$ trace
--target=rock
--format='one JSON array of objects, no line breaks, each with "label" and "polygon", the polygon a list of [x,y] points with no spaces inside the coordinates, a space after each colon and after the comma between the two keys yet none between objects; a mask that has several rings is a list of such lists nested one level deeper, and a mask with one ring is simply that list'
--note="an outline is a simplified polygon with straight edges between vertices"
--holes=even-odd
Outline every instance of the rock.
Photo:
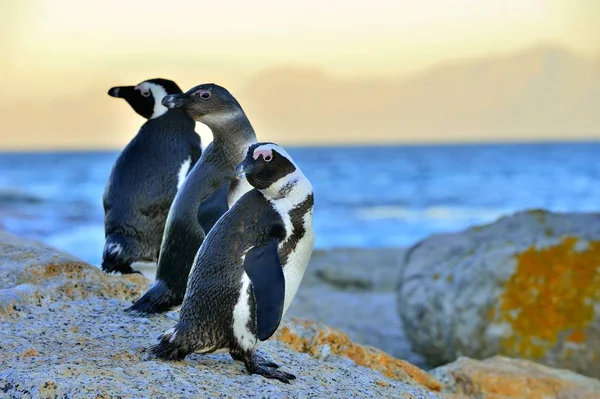
[{"label": "rock", "polygon": [[397,291],[397,307],[413,349],[433,365],[448,363],[461,356],[483,359],[499,354],[533,360],[551,366],[569,369],[589,376],[600,377],[600,214],[560,214],[541,211],[527,211],[503,218],[489,225],[471,228],[460,233],[436,235],[419,243],[409,251],[399,279]]},{"label": "rock", "polygon": [[176,312],[148,318],[130,315],[122,311],[147,288],[148,280],[141,276],[109,276],[94,267],[37,243],[0,234],[0,268],[2,284],[0,298],[0,396],[33,398],[112,397],[143,398],[181,397],[272,398],[303,397],[364,398],[439,398],[440,384],[425,372],[375,349],[353,343],[347,336],[331,328],[300,320],[285,320],[276,336],[262,345],[260,351],[268,358],[282,365],[282,369],[295,373],[297,380],[288,385],[255,375],[248,375],[241,364],[232,360],[228,355],[191,355],[183,362],[165,362],[152,358],[146,350],[161,333],[173,326],[177,318]]},{"label": "rock", "polygon": [[90,266],[71,256],[34,241],[17,237],[4,232],[0,232],[0,315],[18,312],[23,305],[31,305],[42,306],[53,302],[87,298],[91,296],[132,300],[138,297],[139,291],[148,288],[148,281],[140,275],[116,276],[107,275],[97,268]]},{"label": "rock", "polygon": [[132,316],[121,311],[147,287],[148,281],[142,276],[110,276],[76,259],[35,242],[0,233],[0,294],[0,396],[33,398],[76,397],[117,398],[208,397],[241,398],[261,397],[280,398],[288,397],[465,399],[558,398],[586,399],[599,398],[600,382],[563,370],[555,370],[529,362],[496,357],[482,362],[464,358],[429,373],[372,347],[359,345],[339,330],[314,322],[293,318],[286,319],[273,338],[262,345],[260,352],[297,375],[298,379],[289,385],[247,374],[240,363],[234,361],[227,355],[191,355],[183,362],[162,362],[151,357],[145,349],[156,342],[158,335],[172,326],[178,317],[176,312],[149,318]]},{"label": "rock", "polygon": [[311,258],[311,262],[303,281],[303,285],[310,286],[320,283],[324,283],[334,289],[348,291],[394,292],[394,290],[399,268],[403,261],[406,252],[406,248],[379,248],[375,249],[353,248],[336,248],[338,249],[315,250]]},{"label": "rock", "polygon": [[441,390],[441,384],[430,375],[412,364],[395,358],[375,348],[356,344],[349,339],[347,335],[336,329],[306,320],[298,319],[292,319],[279,327],[274,339],[284,342],[297,351],[307,353],[318,359],[327,359],[331,356],[344,356],[359,365],[368,367],[378,371],[390,378],[418,386],[424,386],[433,391]]},{"label": "rock", "polygon": [[452,364],[433,370],[432,374],[444,382],[443,397],[450,399],[568,399],[600,399],[600,380],[585,377],[566,370],[554,369],[524,360],[518,360],[497,356],[484,361],[480,361],[462,357]]}]

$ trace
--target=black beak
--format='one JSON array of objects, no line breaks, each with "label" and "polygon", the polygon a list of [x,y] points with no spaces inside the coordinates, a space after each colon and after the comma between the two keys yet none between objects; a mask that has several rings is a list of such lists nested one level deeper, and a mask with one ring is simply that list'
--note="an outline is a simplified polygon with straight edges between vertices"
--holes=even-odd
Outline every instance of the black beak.
[{"label": "black beak", "polygon": [[110,89],[109,88],[108,94],[109,96],[117,98],[124,98],[126,95],[134,90],[134,86],[122,86],[120,87],[114,87]]},{"label": "black beak", "polygon": [[256,161],[255,163],[251,158],[246,158],[244,161],[239,164],[236,168],[235,175],[236,173],[236,178],[240,179],[243,175],[246,176],[250,175],[255,172],[257,165]]},{"label": "black beak", "polygon": [[193,102],[193,98],[189,95],[185,93],[180,94],[174,94],[165,96],[160,103],[165,107],[170,109],[175,108],[180,108],[185,106]]},{"label": "black beak", "polygon": [[236,178],[238,178],[238,179],[243,175],[245,174],[245,160],[236,167],[235,174]]}]

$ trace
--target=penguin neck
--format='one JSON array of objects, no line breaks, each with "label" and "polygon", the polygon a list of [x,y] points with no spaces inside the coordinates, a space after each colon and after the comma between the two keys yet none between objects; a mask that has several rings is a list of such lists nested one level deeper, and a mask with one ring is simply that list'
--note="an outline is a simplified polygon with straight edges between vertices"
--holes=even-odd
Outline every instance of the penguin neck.
[{"label": "penguin neck", "polygon": [[243,159],[249,146],[256,142],[256,137],[255,132],[249,120],[243,111],[240,108],[239,111],[226,118],[217,118],[206,123],[213,133],[213,146],[223,153],[228,163],[235,168]]},{"label": "penguin neck", "polygon": [[313,191],[312,186],[309,181],[299,169],[298,169],[291,174],[275,182],[268,187],[260,190],[267,199],[272,202],[276,202],[285,203],[292,207],[304,201]]},{"label": "penguin neck", "polygon": [[178,123],[178,126],[183,126],[186,128],[195,128],[195,122],[184,110],[175,108],[176,109],[170,109],[162,115],[148,119],[144,124],[151,125],[173,121],[174,123]]}]

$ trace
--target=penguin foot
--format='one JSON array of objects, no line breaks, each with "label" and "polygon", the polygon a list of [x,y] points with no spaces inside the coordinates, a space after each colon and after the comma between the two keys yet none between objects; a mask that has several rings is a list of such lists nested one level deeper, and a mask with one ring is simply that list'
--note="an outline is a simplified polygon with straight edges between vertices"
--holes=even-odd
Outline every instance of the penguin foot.
[{"label": "penguin foot", "polygon": [[[263,357],[257,353],[255,351],[252,355],[252,356],[254,363],[258,364],[262,366],[278,369],[280,366],[274,362],[268,361]],[[234,361],[242,361],[243,363],[244,359],[243,356],[238,354],[234,352],[231,352],[230,354]]]},{"label": "penguin foot", "polygon": [[116,270],[119,272],[123,275],[128,274],[141,274],[143,273],[137,270],[135,270],[130,266],[125,269],[121,270]]},{"label": "penguin foot", "polygon": [[[294,375],[277,369],[279,366],[274,363],[266,361],[263,357],[253,352],[248,352],[241,357],[249,373],[261,375],[266,378],[272,379],[276,379],[285,383],[290,383],[290,380],[295,380],[296,378]],[[276,366],[268,366],[271,364]]]},{"label": "penguin foot", "polygon": [[140,298],[136,301],[128,308],[124,310],[133,314],[142,315],[149,315],[165,313],[181,305],[183,299],[183,295],[174,295],[172,290],[162,280],[157,280],[153,286]]},{"label": "penguin foot", "polygon": [[103,262],[101,266],[101,267],[104,272],[109,274],[114,273],[119,273],[123,275],[128,274],[143,274],[139,271],[135,270],[130,266],[132,265],[125,265],[123,264],[119,265],[111,264],[107,262]]},{"label": "penguin foot", "polygon": [[277,369],[281,366],[273,362],[269,361],[268,361],[263,357],[257,353],[255,351],[252,356],[255,362],[256,363],[266,367]]},{"label": "penguin foot", "polygon": [[182,360],[197,349],[198,343],[194,336],[193,326],[189,324],[178,322],[175,326],[164,333],[159,338],[159,343],[150,347],[149,352],[156,357],[163,360],[177,361]]}]

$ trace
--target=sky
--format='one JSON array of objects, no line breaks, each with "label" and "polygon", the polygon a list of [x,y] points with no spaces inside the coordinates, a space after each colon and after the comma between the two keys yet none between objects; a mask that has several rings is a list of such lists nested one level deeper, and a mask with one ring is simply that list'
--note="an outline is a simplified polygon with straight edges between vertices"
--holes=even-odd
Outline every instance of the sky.
[{"label": "sky", "polygon": [[[228,2],[113,0],[86,2],[74,0],[0,0],[0,41],[3,96],[0,100],[0,149],[118,148],[129,141],[143,121],[123,104],[105,95],[108,88],[117,85],[135,84],[147,78],[162,76],[176,80],[184,90],[200,83],[215,82],[229,88],[232,93],[243,93],[257,76],[274,69],[292,67],[326,73],[329,78],[343,82],[395,80],[407,79],[443,65],[486,57],[506,55],[543,45],[566,49],[582,59],[600,59],[600,2],[595,0],[464,0],[442,1],[436,0],[304,1],[292,2],[269,0]],[[412,141],[409,131],[382,137],[397,141]],[[269,130],[268,114],[258,109],[257,124]],[[344,135],[332,135],[330,142],[344,143]],[[311,144],[301,137],[293,136],[290,142]],[[476,132],[470,135],[471,140],[478,140]],[[252,95],[240,94],[251,101]],[[357,132],[353,137],[369,134]],[[200,125],[198,131],[206,133]]]}]

